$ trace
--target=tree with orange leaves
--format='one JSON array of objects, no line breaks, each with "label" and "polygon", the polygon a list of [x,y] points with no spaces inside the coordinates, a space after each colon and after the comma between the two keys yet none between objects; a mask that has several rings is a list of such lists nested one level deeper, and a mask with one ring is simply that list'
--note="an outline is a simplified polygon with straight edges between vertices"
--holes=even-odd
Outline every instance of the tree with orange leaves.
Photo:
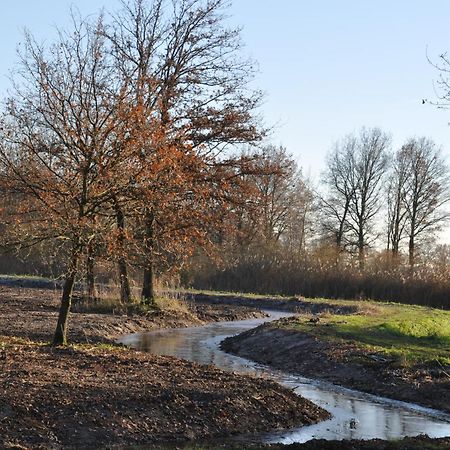
[{"label": "tree with orange leaves", "polygon": [[[240,58],[239,31],[225,28],[223,13],[226,3],[222,0],[176,0],[172,2],[136,0],[125,4],[108,26],[102,16],[95,23],[75,18],[73,30],[59,33],[57,41],[46,50],[28,34],[14,91],[3,115],[0,147],[1,183],[11,197],[19,199],[20,204],[6,212],[5,220],[9,223],[8,242],[29,245],[47,240],[57,241],[66,256],[66,268],[59,317],[53,341],[55,345],[66,343],[73,287],[78,274],[81,255],[101,241],[113,252],[118,263],[123,295],[130,297],[126,268],[127,240],[132,239],[144,273],[142,299],[149,304],[155,299],[153,282],[156,260],[164,257],[170,264],[183,257],[193,246],[207,241],[207,230],[218,225],[235,185],[231,181],[244,171],[254,171],[248,158],[234,157],[227,151],[227,146],[256,141],[263,135],[256,124],[255,111],[261,95],[247,88],[253,72],[251,63]],[[128,232],[126,220],[132,225]]]},{"label": "tree with orange leaves", "polygon": [[[206,237],[205,229],[215,226],[219,203],[227,197],[221,190],[228,188],[229,171],[242,169],[246,162],[237,157],[223,156],[226,148],[233,145],[258,141],[263,133],[256,123],[255,111],[262,95],[247,88],[254,72],[253,63],[240,56],[241,45],[238,30],[226,28],[224,18],[227,2],[223,0],[155,1],[151,4],[143,0],[124,2],[122,11],[117,14],[109,27],[105,27],[104,34],[110,45],[117,69],[126,83],[131,79],[133,88],[130,98],[139,119],[132,119],[140,128],[138,135],[146,138],[136,141],[136,150],[144,155],[144,163],[147,167],[136,181],[138,188],[130,191],[133,202],[123,199],[122,205],[134,205],[131,210],[126,206],[128,216],[135,216],[142,241],[142,251],[144,255],[144,270],[142,296],[143,302],[152,303],[154,299],[153,279],[155,258],[164,254],[178,257],[194,243]],[[152,138],[145,135],[149,127]],[[154,133],[156,122],[159,127],[158,133]]]},{"label": "tree with orange leaves", "polygon": [[121,171],[125,174],[130,162],[115,146],[120,116],[118,107],[121,93],[114,72],[108,63],[103,39],[100,32],[102,21],[92,24],[74,19],[74,32],[60,32],[57,42],[46,50],[29,35],[26,36],[25,48],[21,56],[20,78],[16,79],[15,92],[8,102],[2,121],[0,156],[2,184],[12,196],[20,199],[20,204],[9,212],[9,243],[21,241],[21,245],[28,245],[45,240],[57,240],[67,256],[66,272],[58,321],[53,341],[54,345],[63,344],[67,341],[67,326],[73,288],[81,256],[86,247],[105,231],[104,217],[99,214],[128,183],[127,179],[115,176]]}]

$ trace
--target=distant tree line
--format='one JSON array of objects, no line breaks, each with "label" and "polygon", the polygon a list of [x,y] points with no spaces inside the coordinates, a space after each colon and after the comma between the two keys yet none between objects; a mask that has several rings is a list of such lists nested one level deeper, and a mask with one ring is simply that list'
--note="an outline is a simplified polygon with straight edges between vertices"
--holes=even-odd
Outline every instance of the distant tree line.
[{"label": "distant tree line", "polygon": [[445,227],[449,214],[446,207],[450,197],[449,171],[440,150],[434,142],[426,138],[410,138],[396,152],[392,149],[390,136],[377,128],[364,128],[358,133],[346,136],[334,145],[328,155],[320,186],[315,188],[302,174],[292,157],[283,148],[265,147],[263,154],[282,168],[282,172],[263,175],[255,178],[255,188],[258,192],[251,209],[239,213],[236,218],[240,234],[221,244],[222,262],[212,268],[209,260],[200,251],[185,274],[186,280],[197,287],[298,295],[350,298],[370,298],[426,304],[449,308],[450,283],[449,248],[435,244],[436,233]]}]

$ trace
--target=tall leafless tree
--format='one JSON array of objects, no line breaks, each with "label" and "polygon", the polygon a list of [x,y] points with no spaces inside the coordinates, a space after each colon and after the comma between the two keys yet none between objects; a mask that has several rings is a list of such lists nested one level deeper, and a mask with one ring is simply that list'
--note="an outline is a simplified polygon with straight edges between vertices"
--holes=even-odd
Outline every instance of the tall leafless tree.
[{"label": "tall leafless tree", "polygon": [[357,137],[349,135],[339,142],[335,144],[332,152],[328,154],[326,162],[327,168],[323,176],[323,181],[327,189],[327,194],[322,200],[322,207],[323,227],[326,233],[332,236],[338,251],[342,251],[345,245],[346,234],[349,230],[349,212],[353,196],[355,195],[355,187],[353,182],[355,167],[355,155],[357,151]]},{"label": "tall leafless tree", "polygon": [[406,211],[408,221],[409,255],[409,263],[411,267],[415,265],[417,240],[426,234],[434,233],[450,216],[444,207],[449,200],[449,177],[448,168],[442,157],[439,149],[435,143],[428,138],[411,138],[401,149],[401,157],[405,162],[407,169],[407,177],[405,181],[402,198]]},{"label": "tall leafless tree", "polygon": [[369,129],[363,128],[357,136],[353,135],[348,136],[341,142],[337,144],[327,160],[328,166],[324,181],[328,187],[328,196],[324,199],[325,229],[333,233],[338,248],[342,248],[344,238],[349,246],[357,248],[360,270],[364,269],[366,248],[375,237],[374,228],[374,219],[380,208],[380,197],[381,181],[387,167],[387,154],[390,143],[390,137],[377,128]]},{"label": "tall leafless tree", "polygon": [[[257,191],[258,204],[256,209],[257,221],[260,237],[268,244],[278,242],[286,232],[289,225],[289,217],[295,207],[294,202],[295,192],[299,189],[300,179],[300,175],[296,163],[283,147],[267,146],[262,149],[261,168],[262,174],[253,178]],[[273,172],[271,168],[278,168]]]},{"label": "tall leafless tree", "polygon": [[360,133],[358,141],[357,152],[354,156],[354,172],[351,178],[351,184],[354,189],[354,195],[352,196],[349,211],[349,222],[350,230],[357,248],[359,265],[360,269],[364,269],[365,261],[365,251],[367,247],[377,234],[374,228],[374,219],[380,208],[380,198],[381,182],[387,168],[388,158],[388,152],[391,141],[389,135],[376,128],[370,129],[362,129]]},{"label": "tall leafless tree", "polygon": [[398,259],[400,243],[405,236],[405,232],[407,224],[407,212],[404,201],[406,184],[409,173],[408,162],[402,147],[395,155],[393,159],[392,164],[388,173],[387,188],[387,214],[388,239],[387,248],[391,251],[394,261]]}]

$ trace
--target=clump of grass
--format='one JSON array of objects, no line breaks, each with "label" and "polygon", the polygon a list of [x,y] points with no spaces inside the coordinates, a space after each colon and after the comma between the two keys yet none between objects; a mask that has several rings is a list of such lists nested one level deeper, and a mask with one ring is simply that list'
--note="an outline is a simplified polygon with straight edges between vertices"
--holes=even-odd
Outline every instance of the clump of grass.
[{"label": "clump of grass", "polygon": [[191,314],[192,312],[191,306],[186,299],[181,296],[176,296],[170,295],[165,294],[165,295],[156,297],[155,304],[158,309],[164,311],[169,311],[178,313]]},{"label": "clump of grass", "polygon": [[34,341],[28,338],[25,338],[13,336],[0,336],[0,351],[7,349],[10,347],[19,346],[27,346],[31,345],[38,346],[44,346],[48,344],[45,342],[38,341]]},{"label": "clump of grass", "polygon": [[101,353],[105,352],[112,353],[125,353],[130,351],[130,347],[116,343],[112,344],[104,343],[100,343],[92,344],[85,343],[81,344],[74,344],[71,346],[75,349],[83,350],[87,350],[96,353]]},{"label": "clump of grass", "polygon": [[73,306],[72,308],[73,312],[82,313],[105,314],[117,314],[119,315],[128,314],[130,308],[135,308],[135,303],[129,305],[122,303],[117,297],[97,297],[93,299],[83,297],[73,296]]}]

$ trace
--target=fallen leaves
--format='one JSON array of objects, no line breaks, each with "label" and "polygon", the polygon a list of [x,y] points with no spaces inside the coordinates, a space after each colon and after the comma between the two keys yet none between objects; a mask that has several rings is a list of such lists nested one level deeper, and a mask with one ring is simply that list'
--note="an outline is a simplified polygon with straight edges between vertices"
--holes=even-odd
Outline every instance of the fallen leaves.
[{"label": "fallen leaves", "polygon": [[258,431],[312,423],[327,416],[324,411],[271,381],[224,372],[212,366],[203,366],[169,357],[163,357],[132,351],[100,350],[94,346],[84,347],[54,348],[29,344],[7,346],[6,350],[11,357],[6,360],[0,378],[0,446],[13,441],[26,446],[62,444],[66,446],[102,446],[116,444],[138,444],[173,441]]}]

